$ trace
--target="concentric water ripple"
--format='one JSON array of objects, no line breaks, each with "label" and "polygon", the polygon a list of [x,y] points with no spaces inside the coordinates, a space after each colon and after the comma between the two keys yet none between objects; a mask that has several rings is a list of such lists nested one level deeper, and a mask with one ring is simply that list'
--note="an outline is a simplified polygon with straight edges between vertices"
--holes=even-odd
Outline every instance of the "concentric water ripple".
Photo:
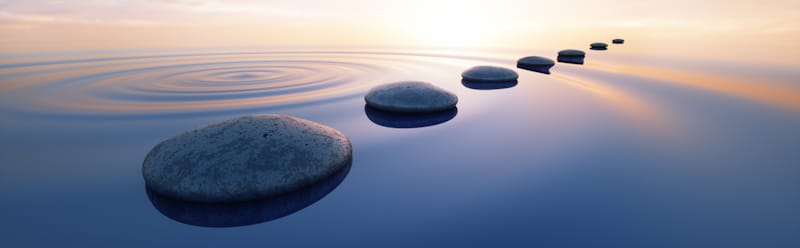
[{"label": "concentric water ripple", "polygon": [[[459,74],[465,69],[477,65],[492,65],[512,67],[517,55],[493,54],[489,56],[424,52],[366,51],[261,51],[111,56],[64,60],[29,61],[0,64],[0,114],[41,118],[110,119],[131,119],[254,113],[283,108],[309,106],[361,97],[366,90],[378,84],[407,80],[431,80],[450,89],[463,90],[472,95],[460,82]],[[605,66],[598,66],[594,61],[584,66],[556,65],[554,75],[547,76],[522,72],[522,85],[532,81],[568,83],[577,78],[596,95],[609,101],[619,111],[635,114],[636,118],[659,119],[642,116],[663,116],[654,97],[643,98],[640,91],[613,86],[618,82],[675,82],[695,88],[710,89],[719,93],[763,101],[796,109],[799,105],[797,88],[775,83],[755,84],[713,77],[655,72]],[[466,114],[475,110],[464,108]],[[485,102],[474,106],[486,107]]]},{"label": "concentric water ripple", "polygon": [[475,58],[465,57],[402,53],[348,52],[259,52],[255,53],[222,53],[116,57],[21,63],[0,65],[0,94],[6,103],[1,107],[8,113],[31,116],[41,116],[116,118],[133,117],[195,115],[312,104],[361,96],[365,90],[379,83],[404,79],[399,77],[407,74],[409,79],[418,73],[448,66],[447,60],[470,60]]}]

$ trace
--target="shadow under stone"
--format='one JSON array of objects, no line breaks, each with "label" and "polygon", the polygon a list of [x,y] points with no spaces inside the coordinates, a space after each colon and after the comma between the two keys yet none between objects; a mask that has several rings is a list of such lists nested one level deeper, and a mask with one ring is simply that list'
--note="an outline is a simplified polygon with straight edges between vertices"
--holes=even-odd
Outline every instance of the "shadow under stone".
[{"label": "shadow under stone", "polygon": [[557,59],[558,62],[574,64],[580,64],[580,65],[584,64],[584,61],[585,57],[581,56],[558,56]]},{"label": "shadow under stone", "polygon": [[385,111],[373,108],[367,105],[364,108],[365,113],[369,120],[378,125],[393,128],[415,128],[432,126],[447,122],[452,119],[457,115],[458,111],[456,107],[452,108],[453,109],[438,112],[428,113],[406,113]]},{"label": "shadow under stone", "polygon": [[290,215],[311,205],[324,197],[331,192],[342,182],[349,172],[351,165],[351,161],[347,166],[325,179],[300,190],[271,198],[234,203],[201,203],[189,202],[162,195],[146,187],[146,193],[153,206],[161,213],[171,219],[184,224],[206,227],[231,227],[251,225],[266,222]]},{"label": "shadow under stone", "polygon": [[462,85],[468,88],[478,90],[491,90],[511,88],[518,84],[518,80],[507,81],[503,82],[478,82],[466,80],[462,80]]},{"label": "shadow under stone", "polygon": [[604,51],[609,49],[605,47],[604,47],[591,47],[590,50],[595,50]]}]

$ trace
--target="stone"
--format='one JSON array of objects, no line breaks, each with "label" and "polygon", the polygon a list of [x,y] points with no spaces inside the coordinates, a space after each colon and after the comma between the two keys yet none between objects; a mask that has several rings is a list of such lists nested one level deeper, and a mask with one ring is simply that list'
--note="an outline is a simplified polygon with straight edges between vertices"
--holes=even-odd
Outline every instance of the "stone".
[{"label": "stone", "polygon": [[516,81],[518,78],[518,74],[514,71],[506,68],[493,66],[476,66],[467,70],[462,73],[462,78],[464,81],[477,82],[503,82]]},{"label": "stone", "polygon": [[585,57],[581,56],[558,56],[557,59],[558,62],[564,63],[577,64],[581,65],[585,63],[584,62]]},{"label": "stone", "polygon": [[580,50],[570,49],[565,49],[567,50],[563,50],[559,51],[558,56],[573,57],[584,57],[586,53]]},{"label": "stone", "polygon": [[624,39],[622,39],[616,38],[618,39],[614,39],[613,38],[612,43],[617,44],[623,44],[625,42]]},{"label": "stone", "polygon": [[523,69],[534,71],[542,73],[549,74],[549,69],[555,65],[555,62],[551,59],[543,57],[537,56],[529,56],[519,59],[517,62],[517,67]]},{"label": "stone", "polygon": [[365,100],[368,106],[380,110],[393,112],[412,113],[426,113],[443,111],[451,109],[456,106],[458,99],[456,95],[427,82],[413,81],[404,81],[377,86],[371,89],[365,96]]},{"label": "stone", "polygon": [[552,66],[556,63],[551,59],[547,58],[538,56],[529,56],[519,59],[517,62],[518,65],[531,66]]},{"label": "stone", "polygon": [[605,49],[609,46],[608,45],[607,43],[600,42],[590,43],[590,47],[594,49]]},{"label": "stone", "polygon": [[352,146],[347,137],[337,130],[311,121],[289,116],[268,114],[245,116],[227,120],[182,133],[168,139],[155,146],[147,155],[143,163],[143,175],[147,188],[168,197],[191,202],[218,203],[240,202],[275,197],[302,189],[332,175],[350,165],[352,157]]}]

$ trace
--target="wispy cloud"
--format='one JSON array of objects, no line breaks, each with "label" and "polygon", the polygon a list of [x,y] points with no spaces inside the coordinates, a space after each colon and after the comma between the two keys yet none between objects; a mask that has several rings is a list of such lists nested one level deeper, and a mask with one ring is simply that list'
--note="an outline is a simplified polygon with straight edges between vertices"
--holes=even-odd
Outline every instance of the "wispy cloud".
[{"label": "wispy cloud", "polygon": [[187,24],[223,24],[227,21],[234,21],[238,19],[257,20],[263,20],[279,18],[308,17],[312,11],[300,10],[259,1],[237,0],[229,1],[207,0],[96,0],[74,1],[48,0],[0,0],[0,19],[18,24],[27,22],[31,24],[58,23],[72,23],[135,24],[161,23],[162,25]]},{"label": "wispy cloud", "polygon": [[257,1],[224,1],[202,0],[155,0],[159,2],[171,5],[174,7],[184,10],[199,13],[206,13],[237,14],[251,14],[263,16],[296,17],[309,16],[310,14],[308,10],[297,10]]},{"label": "wispy cloud", "polygon": [[[324,40],[331,36],[339,35],[348,42],[373,38],[392,41],[438,39],[446,42],[480,40],[494,41],[519,34],[534,39],[543,33],[566,35],[582,35],[587,32],[627,32],[660,37],[686,35],[727,37],[731,34],[754,35],[769,33],[774,36],[800,37],[800,0],[742,0],[738,1],[710,0],[699,2],[692,0],[655,1],[601,0],[595,1],[573,0],[550,1],[506,0],[485,1],[479,0],[221,0],[0,0],[0,39],[20,41],[25,34],[40,40],[69,38],[68,33],[78,30],[92,39],[102,30],[107,35],[102,39],[120,37],[157,37],[161,40],[168,36],[176,40],[191,36],[193,40],[229,40],[237,43],[257,36],[265,40],[282,39],[293,43],[314,36]],[[148,28],[125,28],[143,26]],[[22,29],[26,32],[14,32]]]}]

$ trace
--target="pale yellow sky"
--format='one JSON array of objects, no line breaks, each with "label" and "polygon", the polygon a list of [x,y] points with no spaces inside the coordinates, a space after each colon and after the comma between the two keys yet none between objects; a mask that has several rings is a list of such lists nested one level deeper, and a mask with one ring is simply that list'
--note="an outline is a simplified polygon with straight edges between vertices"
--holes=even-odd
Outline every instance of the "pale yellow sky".
[{"label": "pale yellow sky", "polygon": [[377,0],[279,0],[273,1],[231,0],[0,0],[0,53],[53,50],[222,46],[313,45],[331,45],[350,46],[373,45],[468,47],[549,46],[556,44],[581,44],[598,39],[606,39],[618,36],[645,41],[653,46],[692,46],[714,49],[784,50],[793,57],[800,48],[800,0],[753,1],[688,0],[656,1],[645,0],[629,1],[594,0],[530,1],[504,0],[481,1],[467,0],[452,1],[420,0],[385,1]]}]

